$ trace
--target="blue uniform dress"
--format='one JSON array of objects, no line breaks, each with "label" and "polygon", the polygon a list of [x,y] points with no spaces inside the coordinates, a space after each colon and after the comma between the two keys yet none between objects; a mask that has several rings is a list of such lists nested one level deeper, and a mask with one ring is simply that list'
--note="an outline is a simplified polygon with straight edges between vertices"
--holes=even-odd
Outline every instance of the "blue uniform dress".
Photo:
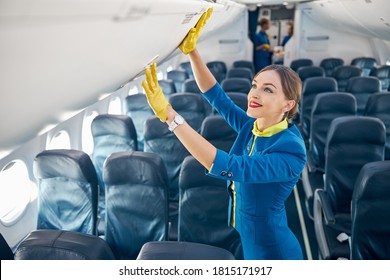
[{"label": "blue uniform dress", "polygon": [[304,141],[295,125],[288,125],[286,120],[261,132],[256,129],[255,119],[249,117],[243,110],[236,106],[217,83],[203,95],[238,134],[237,138],[229,154],[221,150],[217,149],[216,157],[207,175],[228,181],[228,190],[230,194],[229,223],[236,228],[241,237],[245,259],[302,259],[303,255],[297,239],[288,227],[284,203],[293,189],[298,180],[306,162],[306,155]]},{"label": "blue uniform dress", "polygon": [[290,39],[292,37],[290,35],[286,35],[283,39],[281,45],[284,47]]},{"label": "blue uniform dress", "polygon": [[[271,61],[271,53],[268,51],[261,49],[256,51],[255,52],[255,71],[257,72],[269,65],[270,65]],[[255,35],[255,47],[265,44],[270,44],[270,41],[267,33],[262,31],[261,31]]]}]

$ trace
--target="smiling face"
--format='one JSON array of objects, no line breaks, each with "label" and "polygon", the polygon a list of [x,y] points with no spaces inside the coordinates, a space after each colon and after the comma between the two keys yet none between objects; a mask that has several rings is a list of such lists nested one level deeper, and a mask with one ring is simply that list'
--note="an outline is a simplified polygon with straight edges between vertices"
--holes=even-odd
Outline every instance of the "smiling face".
[{"label": "smiling face", "polygon": [[265,124],[272,125],[280,122],[291,109],[295,106],[296,102],[293,100],[289,100],[284,93],[280,77],[278,73],[274,70],[269,70],[258,73],[252,82],[252,87],[248,95],[248,104],[247,115],[253,118],[260,119]]}]

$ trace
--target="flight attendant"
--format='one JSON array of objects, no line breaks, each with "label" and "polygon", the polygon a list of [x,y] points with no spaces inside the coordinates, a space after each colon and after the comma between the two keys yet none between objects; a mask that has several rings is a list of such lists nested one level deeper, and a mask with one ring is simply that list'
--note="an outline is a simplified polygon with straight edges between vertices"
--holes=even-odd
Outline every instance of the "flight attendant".
[{"label": "flight attendant", "polygon": [[287,120],[295,115],[301,92],[301,82],[297,74],[289,68],[279,65],[270,66],[257,73],[252,83],[252,88],[248,94],[248,111],[244,111],[234,104],[217,82],[201,58],[195,46],[201,30],[212,12],[211,8],[201,18],[195,27],[191,29],[179,47],[184,53],[189,55],[195,78],[204,98],[214,107],[238,134],[237,138],[229,154],[216,148],[193,129],[188,124],[168,103],[157,80],[155,64],[145,71],[146,79],[143,84],[150,106],[162,122],[166,122],[169,128],[187,149],[208,171],[208,176],[226,180],[231,197],[229,211],[229,224],[236,228],[241,237],[245,259],[303,259],[302,251],[296,238],[288,227],[284,203],[298,180],[306,162],[305,146],[301,136],[295,125],[288,124]]},{"label": "flight attendant", "polygon": [[256,72],[271,64],[271,56],[270,43],[269,36],[266,32],[270,27],[270,23],[269,19],[263,18],[261,19],[260,19],[259,23],[261,30],[256,34],[255,39],[255,57],[254,55],[255,61],[255,68]]}]

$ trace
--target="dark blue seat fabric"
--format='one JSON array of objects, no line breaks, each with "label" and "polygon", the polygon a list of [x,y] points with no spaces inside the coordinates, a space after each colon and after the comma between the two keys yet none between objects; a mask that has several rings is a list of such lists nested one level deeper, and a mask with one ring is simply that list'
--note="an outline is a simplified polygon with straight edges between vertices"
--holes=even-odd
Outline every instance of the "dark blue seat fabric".
[{"label": "dark blue seat fabric", "polygon": [[253,76],[255,73],[255,68],[253,62],[244,60],[240,60],[238,61],[234,61],[233,64],[233,68],[246,68],[250,70]]},{"label": "dark blue seat fabric", "polygon": [[[183,87],[183,92],[189,93],[202,94],[202,93],[197,84],[195,80],[196,79],[188,79],[184,82]],[[204,106],[206,115],[210,115],[212,112],[212,108],[208,102],[202,98],[203,106]],[[175,107],[174,107],[175,109],[177,108]]]},{"label": "dark blue seat fabric", "polygon": [[341,257],[349,257],[348,243],[344,246],[348,249],[343,251],[343,256],[338,255],[342,250],[336,250],[335,244],[339,244],[333,238],[342,232],[350,234],[351,230],[351,204],[352,196],[356,179],[362,167],[367,163],[375,161],[380,161],[384,159],[385,129],[383,122],[376,118],[368,117],[346,116],[348,117],[340,117],[332,121],[327,137],[327,141],[325,151],[325,184],[323,190],[319,189],[315,191],[314,206],[314,216],[316,237],[319,244],[319,250],[323,258],[330,259]]},{"label": "dark blue seat fabric", "polygon": [[344,65],[345,66],[340,66],[334,69],[332,76],[336,79],[338,86],[338,91],[343,92],[347,91],[346,90],[347,84],[349,79],[353,77],[357,77],[361,76],[362,70],[356,66]]},{"label": "dark blue seat fabric", "polygon": [[381,91],[387,91],[390,86],[390,65],[384,65],[377,68],[376,67],[371,70],[370,76],[372,76],[376,77],[380,80],[381,84]]},{"label": "dark blue seat fabric", "polygon": [[113,115],[105,114],[103,115],[98,115],[92,122],[91,127],[94,144],[94,148],[92,158],[96,171],[100,188],[100,194],[104,196],[105,192],[105,189],[102,177],[102,172],[103,164],[107,157],[114,152],[127,151],[137,151],[137,134],[133,122],[130,117],[122,115]]},{"label": "dark blue seat fabric", "polygon": [[179,241],[185,241],[206,244],[223,248],[229,251],[234,255],[236,259],[242,259],[243,255],[240,236],[234,228],[228,226],[227,221],[228,217],[229,197],[226,188],[226,182],[205,175],[205,168],[190,155],[184,160],[180,175],[179,190],[180,188],[179,215]]},{"label": "dark blue seat fabric", "polygon": [[113,154],[106,160],[103,171],[103,176],[106,186],[106,208],[105,239],[113,251],[117,259],[136,259],[141,248],[146,242],[153,241],[161,241],[166,240],[168,233],[168,182],[167,173],[163,161],[158,155],[144,152],[122,152]]},{"label": "dark blue seat fabric", "polygon": [[182,88],[184,81],[188,79],[189,77],[189,76],[186,71],[180,70],[173,70],[168,72],[167,73],[167,79],[172,80],[174,83],[176,90],[177,91],[178,91]]},{"label": "dark blue seat fabric", "polygon": [[340,58],[324,58],[320,63],[320,68],[321,66],[324,70],[327,77],[332,77],[333,72],[336,67],[344,65],[344,60]]},{"label": "dark blue seat fabric", "polygon": [[110,248],[104,240],[99,237],[91,235],[61,230],[38,230],[30,233],[19,245],[15,253],[15,259],[18,260],[114,260],[115,258]]},{"label": "dark blue seat fabric", "polygon": [[335,79],[328,77],[314,77],[312,78],[308,78],[303,84],[302,94],[301,101],[301,110],[300,121],[302,136],[307,140],[310,136],[310,132],[311,112],[314,100],[317,94],[322,93],[329,92],[333,92],[337,91],[337,83]]},{"label": "dark blue seat fabric", "polygon": [[240,92],[230,92],[226,94],[232,99],[232,100],[236,105],[246,112],[248,107],[248,97],[247,95]]},{"label": "dark blue seat fabric", "polygon": [[237,136],[237,134],[227,123],[222,117],[218,115],[213,115],[215,116],[210,116],[204,119],[201,129],[201,135],[212,144],[217,148],[226,151],[224,152],[229,152]]},{"label": "dark blue seat fabric", "polygon": [[161,87],[164,94],[166,95],[170,95],[177,92],[175,85],[173,81],[174,80],[159,80],[158,82]]},{"label": "dark blue seat fabric", "polygon": [[377,63],[375,58],[369,57],[356,57],[358,58],[354,58],[351,62],[351,65],[355,66],[361,69],[362,69],[362,76],[369,76],[369,75],[371,71],[376,65]]},{"label": "dark blue seat fabric", "polygon": [[315,169],[324,172],[325,170],[325,152],[324,154],[328,130],[333,120],[339,117],[356,115],[356,101],[353,95],[349,93],[335,92],[328,93],[323,93],[316,95],[313,105],[311,115],[310,143],[309,154]]},{"label": "dark blue seat fabric", "polygon": [[248,94],[251,88],[251,83],[248,79],[242,78],[228,78],[224,80],[223,80],[221,84],[222,87],[225,92],[238,92]]},{"label": "dark blue seat fabric", "polygon": [[192,70],[191,63],[189,62],[184,62],[180,64],[180,68],[184,70],[188,75],[188,76],[190,79],[194,78],[193,72]]},{"label": "dark blue seat fabric", "polygon": [[183,92],[198,93],[202,93],[197,84],[195,80],[196,79],[188,79],[183,82],[182,90]]},{"label": "dark blue seat fabric", "polygon": [[125,108],[126,113],[132,120],[136,129],[137,135],[137,142],[138,150],[143,151],[144,143],[143,135],[144,133],[144,125],[147,118],[154,115],[154,114],[147,101],[145,94],[139,93],[140,94],[131,95],[126,97]]},{"label": "dark blue seat fabric", "polygon": [[323,175],[325,171],[325,149],[327,134],[332,121],[339,117],[356,115],[356,101],[353,95],[349,93],[333,92],[317,94],[312,107],[309,151],[307,154],[307,167],[302,176],[302,183],[306,198],[306,205],[309,217],[313,218],[313,200],[316,189],[322,189],[324,185],[323,179]]},{"label": "dark blue seat fabric", "polygon": [[369,97],[374,93],[380,92],[380,84],[379,80],[375,77],[354,77],[349,80],[347,84],[346,91],[353,94],[355,96],[357,103],[357,112],[360,116],[363,114]]},{"label": "dark blue seat fabric", "polygon": [[14,259],[14,255],[11,249],[1,233],[0,234],[0,260],[12,260]]},{"label": "dark blue seat fabric", "polygon": [[248,79],[252,83],[253,75],[250,69],[246,68],[231,68],[227,73],[227,78],[243,78]]},{"label": "dark blue seat fabric", "polygon": [[167,124],[163,123],[156,117],[150,117],[145,124],[145,152],[149,152],[157,154],[162,158],[168,172],[169,192],[169,199],[178,201],[179,195],[178,182],[181,165],[185,157],[189,155],[189,153],[173,133],[168,130]]},{"label": "dark blue seat fabric", "polygon": [[291,62],[290,67],[291,69],[297,72],[297,71],[300,67],[309,66],[313,66],[313,61],[310,59],[302,58],[304,59],[298,59],[294,60]]},{"label": "dark blue seat fabric", "polygon": [[365,110],[364,115],[378,118],[385,124],[386,130],[386,135],[385,158],[386,160],[390,160],[390,93],[378,93],[370,96],[367,103]]},{"label": "dark blue seat fabric", "polygon": [[298,69],[297,72],[303,83],[307,78],[316,77],[325,77],[325,73],[323,69],[323,68],[316,66],[303,66]]},{"label": "dark blue seat fabric", "polygon": [[38,216],[37,229],[59,229],[91,234],[96,234],[98,191],[97,175],[92,162],[88,155],[81,151],[73,150],[47,150],[38,154],[34,160],[33,166],[34,174],[38,184]]},{"label": "dark blue seat fabric", "polygon": [[214,68],[211,68],[209,69],[212,74],[219,83],[220,83],[225,79],[226,75],[226,73],[223,73],[218,71]]},{"label": "dark blue seat fabric", "polygon": [[229,252],[221,248],[211,246],[203,244],[188,242],[177,242],[167,241],[165,242],[149,242],[145,244],[142,248],[137,260],[234,260],[234,256]]},{"label": "dark blue seat fabric", "polygon": [[211,71],[214,71],[222,74],[223,80],[225,77],[227,72],[227,68],[225,63],[222,61],[211,61],[207,63],[206,64],[209,69],[214,69]]},{"label": "dark blue seat fabric", "polygon": [[179,113],[193,129],[199,131],[203,121],[207,114],[206,112],[205,103],[204,99],[199,94],[189,93],[177,93],[170,96],[168,100],[177,113]]},{"label": "dark blue seat fabric", "polygon": [[367,164],[362,168],[356,181],[352,201],[352,221],[351,244],[351,259],[366,260],[390,260],[390,244],[389,240],[390,232],[390,190],[389,186],[390,178],[390,161],[380,161],[378,162],[372,162]]}]

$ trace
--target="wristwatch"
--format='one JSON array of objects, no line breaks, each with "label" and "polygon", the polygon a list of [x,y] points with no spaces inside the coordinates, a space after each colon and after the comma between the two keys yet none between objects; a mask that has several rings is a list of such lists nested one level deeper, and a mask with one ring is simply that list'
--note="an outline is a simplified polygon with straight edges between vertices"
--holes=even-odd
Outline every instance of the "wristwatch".
[{"label": "wristwatch", "polygon": [[184,122],[184,118],[180,115],[176,115],[174,118],[174,119],[169,126],[168,128],[172,133],[180,124],[181,126]]}]

